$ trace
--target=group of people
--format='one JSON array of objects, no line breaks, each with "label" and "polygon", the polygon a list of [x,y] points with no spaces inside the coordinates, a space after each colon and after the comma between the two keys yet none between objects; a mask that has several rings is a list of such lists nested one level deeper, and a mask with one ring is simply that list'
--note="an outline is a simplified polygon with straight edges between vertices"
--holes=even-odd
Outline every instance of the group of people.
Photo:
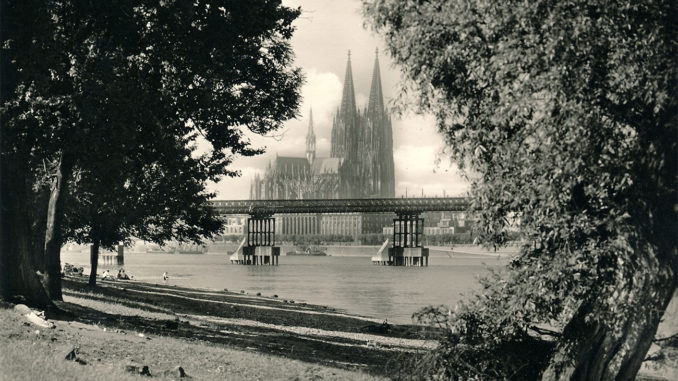
[{"label": "group of people", "polygon": [[[66,275],[80,275],[80,276],[84,275],[84,267],[77,267],[69,263],[65,263],[63,269],[62,273],[62,277]],[[129,280],[133,278],[125,272],[124,268],[119,268],[116,278],[120,280]],[[107,268],[103,273],[101,279],[115,279],[111,273]],[[165,274],[165,281],[167,278]]]},{"label": "group of people", "polygon": [[[132,278],[128,275],[127,275],[124,269],[125,268],[120,268],[117,275],[117,279],[122,280],[128,280]],[[103,272],[101,280],[102,279],[114,279],[109,270],[108,269]]]},{"label": "group of people", "polygon": [[71,264],[67,263],[65,263],[63,268],[62,271],[62,277],[66,275],[66,274],[71,275],[80,275],[80,276],[84,275],[84,267],[77,267]]},{"label": "group of people", "polygon": [[[115,280],[113,279],[124,280],[129,280],[134,277],[128,275],[123,268],[119,268],[116,278],[112,275],[110,270],[106,269],[103,273],[101,278],[102,280],[106,279]],[[70,264],[66,263],[63,270],[62,275],[63,277],[65,274],[80,275],[84,275],[84,267],[76,267]],[[168,272],[164,272],[162,275],[163,281],[167,282],[169,278]]]},{"label": "group of people", "polygon": [[[117,275],[117,279],[122,280],[127,280],[131,279],[131,277],[127,275],[124,269],[120,268]],[[108,269],[104,271],[104,272],[101,279],[114,279],[109,270]],[[164,272],[162,276],[164,281],[165,281],[166,283],[169,278],[169,276],[168,272]]]}]

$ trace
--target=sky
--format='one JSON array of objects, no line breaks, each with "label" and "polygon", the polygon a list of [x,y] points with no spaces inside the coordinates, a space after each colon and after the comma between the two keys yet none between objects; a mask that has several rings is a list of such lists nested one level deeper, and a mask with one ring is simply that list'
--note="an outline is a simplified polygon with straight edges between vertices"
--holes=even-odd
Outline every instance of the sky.
[{"label": "sky", "polygon": [[[217,184],[210,184],[209,189],[217,193],[217,199],[248,199],[251,181],[257,173],[262,174],[267,164],[277,155],[303,157],[305,150],[305,137],[308,129],[309,109],[313,110],[314,129],[316,136],[316,157],[329,157],[332,118],[340,102],[348,51],[351,50],[351,61],[357,105],[361,110],[367,103],[376,50],[378,49],[383,91],[387,107],[396,93],[401,76],[385,52],[385,45],[382,39],[364,25],[360,0],[283,0],[284,5],[302,8],[302,14],[295,22],[296,30],[291,42],[295,55],[295,64],[301,68],[305,76],[305,82],[302,88],[302,100],[298,117],[285,123],[282,129],[266,137],[252,136],[251,141],[255,147],[266,147],[266,153],[255,157],[240,157],[235,159],[230,169],[242,171],[239,178],[225,178]],[[443,140],[436,130],[433,117],[411,113],[401,116],[392,113],[396,198],[403,195],[416,196],[450,196],[463,194],[468,187],[455,167],[442,152]]]}]

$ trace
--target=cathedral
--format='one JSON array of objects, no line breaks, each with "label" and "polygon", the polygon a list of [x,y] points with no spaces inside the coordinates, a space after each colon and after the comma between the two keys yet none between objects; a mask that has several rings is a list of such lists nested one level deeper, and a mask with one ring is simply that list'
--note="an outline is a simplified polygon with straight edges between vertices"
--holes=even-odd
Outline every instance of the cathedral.
[{"label": "cathedral", "polygon": [[[306,138],[305,157],[290,157],[276,156],[275,160],[269,163],[263,176],[256,175],[251,185],[250,198],[255,200],[268,199],[326,199],[349,198],[382,198],[395,197],[395,187],[391,118],[385,110],[382,90],[378,57],[375,57],[368,104],[363,110],[357,109],[350,56],[349,52],[344,80],[342,98],[332,122],[330,157],[316,157],[316,140],[311,110]],[[320,229],[313,229],[317,235]]]}]

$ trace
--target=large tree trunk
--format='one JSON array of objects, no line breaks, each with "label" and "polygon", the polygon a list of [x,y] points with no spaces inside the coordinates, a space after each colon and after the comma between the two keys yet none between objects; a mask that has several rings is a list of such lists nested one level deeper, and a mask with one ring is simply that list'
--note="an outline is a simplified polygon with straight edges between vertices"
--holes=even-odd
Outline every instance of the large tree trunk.
[{"label": "large tree trunk", "polygon": [[587,319],[594,306],[595,300],[583,304],[563,331],[563,338],[559,344],[549,366],[542,376],[542,380],[634,380],[651,345],[664,312],[672,298],[678,282],[678,278],[672,263],[660,263],[655,257],[652,261],[647,255],[642,275],[638,276],[632,292],[636,294],[631,312],[624,315],[616,333],[613,327],[609,327],[599,322]]},{"label": "large tree trunk", "polygon": [[98,264],[99,253],[100,245],[100,241],[97,239],[95,239],[90,249],[90,259],[91,269],[89,279],[89,286],[96,286],[96,280]]},{"label": "large tree trunk", "polygon": [[18,159],[4,156],[1,161],[0,171],[2,178],[0,217],[0,297],[5,300],[16,302],[20,301],[34,307],[48,309],[54,307],[40,280],[37,270],[41,267],[36,261],[38,256],[31,252],[33,246],[31,242],[31,223],[28,212],[29,208],[30,188],[25,177],[28,172],[21,163],[17,163]]},{"label": "large tree trunk", "polygon": [[45,237],[45,256],[46,272],[43,280],[49,296],[54,300],[62,300],[60,253],[61,247],[63,243],[62,226],[67,183],[72,171],[72,164],[66,155],[61,154],[56,165],[54,176],[52,181],[50,197],[48,207]]},{"label": "large tree trunk", "polygon": [[[36,272],[39,267],[32,249],[31,220],[27,211],[31,210],[29,200],[31,195],[27,177],[28,171],[25,161],[12,154],[11,135],[7,128],[7,118],[0,113],[0,299],[8,301],[22,301],[31,306],[41,308],[54,307],[44,289]],[[0,105],[4,104],[12,95],[15,88],[15,72],[12,66],[8,49],[0,49]],[[0,45],[10,36],[9,23],[10,17],[8,13],[10,9],[7,0],[0,0]]]}]

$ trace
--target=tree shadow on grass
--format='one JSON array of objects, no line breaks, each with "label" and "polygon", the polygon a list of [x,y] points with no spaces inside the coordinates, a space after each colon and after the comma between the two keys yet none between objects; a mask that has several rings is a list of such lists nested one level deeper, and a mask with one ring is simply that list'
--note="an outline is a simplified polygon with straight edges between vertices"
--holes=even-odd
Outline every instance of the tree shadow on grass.
[{"label": "tree shadow on grass", "polygon": [[[105,301],[111,301],[134,308],[141,308],[152,312],[208,315],[214,317],[254,320],[262,323],[286,326],[295,326],[353,333],[367,333],[381,336],[410,339],[438,339],[444,335],[443,330],[428,326],[404,325],[394,325],[386,323],[377,323],[354,317],[329,313],[320,306],[292,307],[276,301],[267,301],[263,298],[255,306],[248,302],[243,303],[242,297],[225,294],[221,295],[216,292],[196,296],[195,290],[191,290],[191,296],[187,297],[184,290],[166,286],[153,286],[137,283],[126,283],[106,284],[93,288],[77,279],[64,279],[64,288],[90,294],[85,297]],[[149,294],[150,289],[155,291]]]},{"label": "tree shadow on grass", "polygon": [[[141,332],[147,335],[163,336],[212,343],[235,349],[252,351],[299,360],[310,363],[319,364],[349,369],[360,369],[372,374],[384,375],[387,371],[387,363],[394,354],[392,350],[366,345],[365,340],[354,340],[343,337],[328,337],[308,336],[266,327],[255,327],[211,321],[190,322],[182,319],[166,319],[110,313],[78,304],[62,303],[62,307],[76,317],[72,320],[88,324],[95,324],[112,330],[116,329],[133,332]],[[167,313],[165,308],[148,309],[147,301],[143,301],[143,307],[134,299],[116,298],[115,303],[119,303],[131,308],[140,308],[151,311]],[[98,293],[108,288],[96,289],[97,294],[85,296],[89,299],[105,301],[107,297]]]}]

